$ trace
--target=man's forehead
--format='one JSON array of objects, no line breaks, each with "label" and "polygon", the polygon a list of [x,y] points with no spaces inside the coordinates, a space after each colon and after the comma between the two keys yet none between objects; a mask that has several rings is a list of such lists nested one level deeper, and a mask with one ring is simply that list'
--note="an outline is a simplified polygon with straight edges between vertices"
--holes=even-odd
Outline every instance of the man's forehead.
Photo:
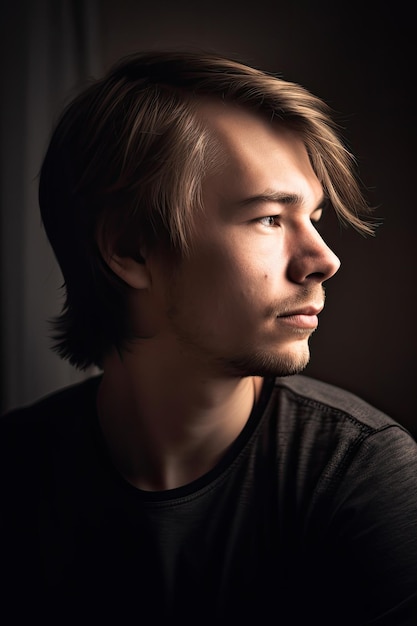
[{"label": "man's forehead", "polygon": [[265,189],[310,199],[311,204],[317,203],[323,192],[322,187],[314,172],[305,146],[300,135],[294,129],[285,127],[281,121],[273,121],[258,113],[230,103],[207,102],[202,109],[206,126],[212,134],[216,145],[217,158],[216,166],[209,171],[202,186],[207,197],[217,196],[224,199],[239,201],[252,196],[265,195]]},{"label": "man's forehead", "polygon": [[267,114],[246,108],[236,103],[225,101],[207,100],[200,105],[200,112],[203,123],[225,156],[237,158],[255,157],[257,153],[267,158],[269,154],[276,153],[280,148],[283,152],[290,146],[292,152],[295,148],[299,153],[303,152],[307,154],[301,135],[293,129],[286,126],[282,120],[268,118]]}]

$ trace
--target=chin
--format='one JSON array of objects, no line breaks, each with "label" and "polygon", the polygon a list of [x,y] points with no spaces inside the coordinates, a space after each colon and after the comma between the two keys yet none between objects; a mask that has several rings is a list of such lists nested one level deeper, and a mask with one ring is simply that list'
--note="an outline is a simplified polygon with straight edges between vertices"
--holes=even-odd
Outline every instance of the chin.
[{"label": "chin", "polygon": [[289,350],[285,352],[277,353],[270,351],[258,352],[238,358],[232,360],[227,363],[229,371],[239,376],[253,376],[268,377],[275,376],[282,377],[289,376],[301,373],[310,361],[310,352],[308,346],[305,346],[303,350]]}]

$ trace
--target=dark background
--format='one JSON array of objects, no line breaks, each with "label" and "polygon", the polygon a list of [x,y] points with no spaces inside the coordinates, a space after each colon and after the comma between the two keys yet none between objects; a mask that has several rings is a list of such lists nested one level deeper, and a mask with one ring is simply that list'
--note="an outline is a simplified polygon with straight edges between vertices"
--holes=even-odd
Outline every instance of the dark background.
[{"label": "dark background", "polygon": [[395,418],[417,436],[416,395],[414,364],[417,345],[415,328],[416,214],[415,112],[411,96],[415,77],[415,23],[410,8],[400,3],[310,2],[260,0],[249,3],[211,1],[206,4],[186,1],[144,2],[129,0],[97,0],[97,26],[100,36],[102,66],[105,70],[121,55],[140,49],[182,46],[207,48],[230,55],[299,83],[324,99],[334,110],[349,148],[357,157],[359,171],[370,203],[376,207],[375,214],[383,223],[375,237],[365,238],[355,232],[342,229],[333,220],[327,228],[326,238],[343,262],[340,271],[328,284],[326,307],[320,318],[320,327],[311,340],[312,358],[306,373],[353,391]]}]

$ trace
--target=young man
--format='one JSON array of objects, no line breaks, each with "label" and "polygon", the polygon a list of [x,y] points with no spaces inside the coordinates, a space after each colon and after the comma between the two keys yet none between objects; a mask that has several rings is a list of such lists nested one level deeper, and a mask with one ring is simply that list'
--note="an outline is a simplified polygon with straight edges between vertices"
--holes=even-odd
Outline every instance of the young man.
[{"label": "young man", "polygon": [[102,374],[1,418],[1,533],[2,603],[10,603],[16,616],[56,624],[130,623],[235,624],[244,621],[290,625],[417,625],[417,444],[399,424],[353,395],[299,374],[310,359],[308,342],[324,304],[324,283],[336,273],[340,263],[316,229],[327,204],[344,222],[365,233],[373,231],[349,155],[339,138],[324,103],[301,87],[235,61],[207,54],[154,52],[126,57],[102,79],[95,81],[68,106],[54,132],[40,175],[40,204],[43,221],[65,279],[66,304],[56,324],[56,350],[78,368],[99,365]]}]

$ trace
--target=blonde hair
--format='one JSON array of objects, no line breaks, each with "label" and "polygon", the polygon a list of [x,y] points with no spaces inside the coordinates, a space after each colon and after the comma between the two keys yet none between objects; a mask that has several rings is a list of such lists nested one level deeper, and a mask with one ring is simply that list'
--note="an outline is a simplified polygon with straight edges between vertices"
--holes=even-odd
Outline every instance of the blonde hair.
[{"label": "blonde hair", "polygon": [[104,355],[112,346],[120,347],[130,335],[125,303],[127,288],[111,272],[102,259],[95,240],[98,226],[106,238],[111,236],[120,254],[138,255],[139,241],[150,247],[160,240],[185,255],[188,250],[196,211],[202,208],[202,182],[209,168],[216,163],[216,146],[198,110],[203,100],[216,98],[239,105],[295,129],[304,141],[314,170],[341,221],[368,235],[373,232],[370,211],[360,188],[353,157],[343,144],[328,105],[301,86],[237,61],[209,53],[164,51],[133,54],[122,59],[102,78],[95,81],[68,105],[55,129],[41,170],[39,199],[43,222],[65,279],[66,299],[62,314],[55,322],[55,349],[80,369],[92,364],[100,365]]}]

